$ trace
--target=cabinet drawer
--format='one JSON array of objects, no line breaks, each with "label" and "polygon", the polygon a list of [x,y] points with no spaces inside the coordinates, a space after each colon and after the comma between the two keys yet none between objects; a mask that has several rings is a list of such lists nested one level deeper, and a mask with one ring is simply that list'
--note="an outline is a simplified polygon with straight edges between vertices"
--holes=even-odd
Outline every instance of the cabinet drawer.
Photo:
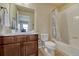
[{"label": "cabinet drawer", "polygon": [[3,44],[14,43],[15,41],[15,37],[13,36],[6,36],[4,37],[3,38]]},{"label": "cabinet drawer", "polygon": [[29,37],[31,38],[28,40],[33,41],[39,40],[38,39],[38,35],[30,35]]},{"label": "cabinet drawer", "polygon": [[20,36],[16,36],[16,41],[19,42],[23,42],[28,40],[29,39],[28,36],[23,35],[25,36],[22,35]]}]

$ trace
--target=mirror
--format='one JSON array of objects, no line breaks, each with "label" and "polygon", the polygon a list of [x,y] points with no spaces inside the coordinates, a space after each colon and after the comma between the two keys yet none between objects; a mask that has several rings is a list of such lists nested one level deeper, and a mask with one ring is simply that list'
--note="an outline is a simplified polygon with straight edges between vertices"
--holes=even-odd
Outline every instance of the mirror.
[{"label": "mirror", "polygon": [[29,8],[17,5],[16,4],[17,12],[17,31],[22,32],[26,32],[34,30],[34,10]]}]

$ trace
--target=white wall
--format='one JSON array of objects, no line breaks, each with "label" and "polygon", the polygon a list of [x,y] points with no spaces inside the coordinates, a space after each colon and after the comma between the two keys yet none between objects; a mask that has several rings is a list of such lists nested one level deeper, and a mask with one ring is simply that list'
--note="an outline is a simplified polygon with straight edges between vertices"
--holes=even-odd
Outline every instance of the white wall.
[{"label": "white wall", "polygon": [[36,8],[36,29],[39,34],[42,33],[48,33],[49,35],[49,8]]}]

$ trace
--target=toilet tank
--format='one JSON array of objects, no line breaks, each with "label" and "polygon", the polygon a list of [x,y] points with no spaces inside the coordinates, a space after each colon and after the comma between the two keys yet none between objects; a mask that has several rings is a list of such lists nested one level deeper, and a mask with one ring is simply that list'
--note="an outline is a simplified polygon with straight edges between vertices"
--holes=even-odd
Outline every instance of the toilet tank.
[{"label": "toilet tank", "polygon": [[41,40],[44,41],[48,41],[48,34],[41,34]]}]

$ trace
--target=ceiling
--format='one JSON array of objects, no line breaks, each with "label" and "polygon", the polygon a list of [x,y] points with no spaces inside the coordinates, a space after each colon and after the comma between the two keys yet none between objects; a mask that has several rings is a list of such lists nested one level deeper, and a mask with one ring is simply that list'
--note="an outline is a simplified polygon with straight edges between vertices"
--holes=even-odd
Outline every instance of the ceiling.
[{"label": "ceiling", "polygon": [[26,6],[33,7],[59,7],[64,5],[66,3],[19,3],[18,5]]},{"label": "ceiling", "polygon": [[18,3],[20,4],[16,4],[17,9],[19,10],[32,12],[34,11],[34,8],[47,7],[51,8],[60,7],[66,4],[64,3]]},{"label": "ceiling", "polygon": [[64,4],[65,3],[30,3],[34,6],[37,6],[35,5],[40,6],[60,6]]},{"label": "ceiling", "polygon": [[[30,3],[27,5],[34,7],[51,7],[49,8],[59,7],[65,5],[65,3]],[[26,5],[26,4],[25,3],[25,5]]]},{"label": "ceiling", "polygon": [[34,9],[29,8],[24,6],[18,5],[16,5],[16,7],[18,10],[19,11],[30,12],[34,12]]}]

